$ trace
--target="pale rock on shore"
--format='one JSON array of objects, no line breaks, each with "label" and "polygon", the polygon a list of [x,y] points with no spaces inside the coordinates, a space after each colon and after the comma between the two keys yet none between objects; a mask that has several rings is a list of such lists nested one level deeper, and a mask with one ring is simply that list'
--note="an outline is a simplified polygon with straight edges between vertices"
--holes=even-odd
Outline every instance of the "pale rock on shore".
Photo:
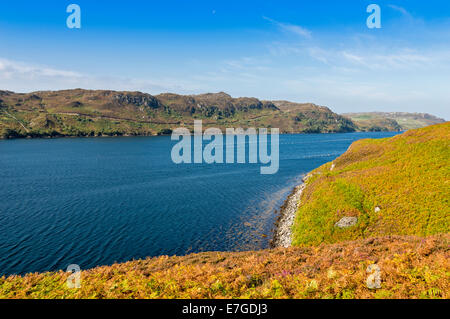
[{"label": "pale rock on shore", "polygon": [[[287,248],[291,246],[292,242],[292,228],[300,201],[301,195],[305,187],[305,184],[302,184],[294,188],[293,192],[289,196],[280,210],[280,215],[277,221],[275,230],[273,238],[271,244],[272,247],[282,247]],[[307,179],[305,177],[304,181]]]}]

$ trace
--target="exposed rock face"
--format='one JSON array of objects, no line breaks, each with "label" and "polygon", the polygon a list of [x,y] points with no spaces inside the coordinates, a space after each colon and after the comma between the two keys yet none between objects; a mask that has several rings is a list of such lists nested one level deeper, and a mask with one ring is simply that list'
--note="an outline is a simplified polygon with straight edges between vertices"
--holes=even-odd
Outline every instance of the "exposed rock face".
[{"label": "exposed rock face", "polygon": [[140,93],[142,94],[117,94],[113,96],[114,101],[118,102],[120,104],[131,104],[137,106],[145,106],[149,107],[156,108],[160,107],[160,104],[158,100],[154,97],[148,94],[144,94]]},{"label": "exposed rock face", "polygon": [[266,101],[260,101],[259,99],[247,97],[233,98],[229,95],[223,92],[217,93],[211,93],[196,95],[191,96],[201,105],[206,106],[214,106],[221,110],[228,109],[232,109],[240,111],[242,110],[257,109],[262,109],[266,108],[268,109],[279,110],[272,102]]},{"label": "exposed rock face", "polygon": [[35,94],[31,94],[24,99],[26,100],[31,100],[29,101],[38,100],[42,100],[42,99],[39,95]]},{"label": "exposed rock face", "polygon": [[77,108],[83,106],[83,103],[82,103],[78,101],[75,101],[71,103],[70,106],[74,108]]},{"label": "exposed rock face", "polygon": [[239,97],[241,98],[233,98],[229,95],[223,92],[185,96],[167,93],[161,94],[156,96],[162,103],[179,112],[193,114],[195,113],[204,115],[209,117],[214,116],[232,117],[236,112],[246,112],[250,110],[260,110],[267,109],[277,111],[278,109],[272,102],[266,101],[261,101],[255,98]]},{"label": "exposed rock face", "polygon": [[353,226],[357,223],[358,219],[357,217],[342,217],[335,225],[335,227],[342,228],[347,228]]},{"label": "exposed rock face", "polygon": [[4,90],[0,90],[0,96],[5,96],[10,95],[15,93],[13,92]]}]

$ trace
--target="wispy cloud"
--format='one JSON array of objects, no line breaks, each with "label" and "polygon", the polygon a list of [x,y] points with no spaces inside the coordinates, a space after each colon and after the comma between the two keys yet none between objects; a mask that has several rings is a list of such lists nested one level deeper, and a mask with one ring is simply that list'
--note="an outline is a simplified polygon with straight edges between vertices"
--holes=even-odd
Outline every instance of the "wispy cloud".
[{"label": "wispy cloud", "polygon": [[67,78],[72,79],[77,78],[81,78],[82,76],[80,73],[71,71],[57,69],[49,67],[37,65],[32,65],[0,58],[0,79],[10,79],[19,76],[26,76],[30,78],[48,77],[61,78]]},{"label": "wispy cloud", "polygon": [[312,37],[312,32],[309,30],[301,26],[277,21],[268,17],[263,16],[263,20],[264,19],[272,23],[278,27],[282,30],[286,32],[293,33],[300,36],[308,39]]},{"label": "wispy cloud", "polygon": [[270,63],[270,59],[261,57],[247,57],[249,56],[236,59],[223,61],[223,70],[227,70],[231,72],[236,70],[241,71],[267,71],[269,68],[266,66]]},{"label": "wispy cloud", "polygon": [[403,7],[391,4],[390,4],[387,6],[394,10],[401,13],[403,15],[407,17],[412,18],[412,14],[410,13],[404,8]]},{"label": "wispy cloud", "polygon": [[427,70],[438,65],[442,67],[446,67],[449,65],[445,63],[445,59],[448,59],[449,55],[449,51],[437,52],[418,52],[413,50],[403,49],[388,54],[382,53],[372,53],[368,52],[362,53],[357,53],[346,51],[339,52],[340,54],[345,60],[351,64],[362,67],[374,70]]},{"label": "wispy cloud", "polygon": [[56,89],[82,88],[91,89],[138,90],[151,93],[172,92],[189,92],[199,90],[200,87],[191,82],[178,79],[165,78],[151,79],[133,78],[117,76],[100,76],[92,74],[86,74],[70,70],[65,70],[43,65],[10,60],[6,59],[0,57],[0,89],[6,89],[19,92],[25,92],[41,90]]}]

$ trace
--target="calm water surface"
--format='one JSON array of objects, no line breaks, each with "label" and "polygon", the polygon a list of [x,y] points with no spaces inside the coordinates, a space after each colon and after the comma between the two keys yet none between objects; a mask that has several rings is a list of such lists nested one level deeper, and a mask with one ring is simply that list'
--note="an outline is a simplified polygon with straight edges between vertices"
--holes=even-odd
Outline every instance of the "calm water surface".
[{"label": "calm water surface", "polygon": [[162,254],[177,255],[209,250],[248,250],[268,247],[277,210],[295,185],[299,183],[305,173],[337,157],[344,152],[353,141],[363,138],[378,138],[392,136],[396,133],[349,133],[341,134],[280,135],[280,171],[274,175],[260,175],[260,164],[175,165],[169,155],[174,144],[169,137],[153,137],[34,140],[16,140],[0,141],[0,274],[22,274],[28,272],[64,269],[70,264],[78,264],[83,269]]}]

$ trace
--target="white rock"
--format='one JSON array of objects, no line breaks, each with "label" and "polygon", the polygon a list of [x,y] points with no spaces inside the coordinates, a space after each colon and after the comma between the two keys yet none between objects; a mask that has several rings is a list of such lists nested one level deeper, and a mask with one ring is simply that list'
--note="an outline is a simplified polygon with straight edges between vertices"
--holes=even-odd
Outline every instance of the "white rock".
[{"label": "white rock", "polygon": [[335,227],[342,228],[347,228],[353,226],[357,223],[358,219],[357,217],[342,217],[335,225]]}]

